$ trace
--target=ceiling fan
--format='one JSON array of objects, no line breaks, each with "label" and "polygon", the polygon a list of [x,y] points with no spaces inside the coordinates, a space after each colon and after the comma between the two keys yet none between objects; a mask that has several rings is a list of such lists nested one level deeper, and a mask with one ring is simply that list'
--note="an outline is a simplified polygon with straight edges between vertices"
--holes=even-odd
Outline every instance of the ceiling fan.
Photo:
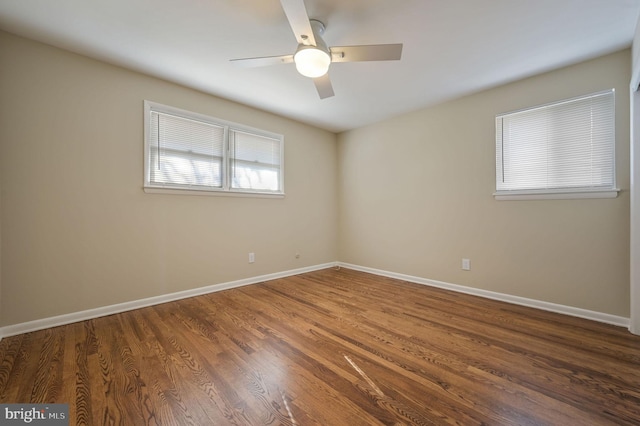
[{"label": "ceiling fan", "polygon": [[403,44],[360,45],[352,46],[338,46],[328,47],[322,38],[325,30],[324,24],[317,20],[308,18],[304,0],[280,0],[286,16],[293,32],[298,42],[298,47],[295,54],[276,56],[235,59],[230,61],[236,65],[244,67],[256,67],[280,64],[295,63],[298,72],[304,76],[312,78],[321,100],[335,95],[328,74],[330,63],[337,62],[373,61],[400,60]]}]

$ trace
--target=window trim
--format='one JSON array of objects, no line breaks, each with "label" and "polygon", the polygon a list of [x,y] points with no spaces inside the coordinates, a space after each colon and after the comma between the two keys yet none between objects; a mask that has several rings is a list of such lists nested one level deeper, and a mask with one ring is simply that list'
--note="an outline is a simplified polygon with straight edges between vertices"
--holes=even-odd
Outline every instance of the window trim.
[{"label": "window trim", "polygon": [[615,188],[611,190],[579,190],[575,189],[571,190],[531,190],[494,192],[493,195],[496,201],[519,200],[534,200],[557,199],[587,199],[610,198],[616,198],[620,190],[621,189]]},{"label": "window trim", "polygon": [[[202,195],[271,198],[284,198],[285,194],[284,187],[284,136],[279,134],[222,119],[150,101],[144,99],[144,166],[143,189],[145,193],[157,193],[183,195]],[[198,121],[224,128],[224,133],[222,167],[222,184],[221,188],[209,187],[184,186],[170,183],[164,184],[152,182],[150,169],[151,137],[150,125],[152,112],[156,112],[175,116],[190,120]],[[279,141],[280,154],[279,179],[278,184],[279,190],[275,191],[235,188],[232,186],[231,179],[230,135],[233,130]]]},{"label": "window trim", "polygon": [[[615,115],[615,89],[614,88],[565,99],[559,100],[536,106],[523,108],[495,115],[496,127],[499,118],[520,113],[563,104],[584,99],[591,97],[609,94],[613,95],[614,120],[613,151],[612,165],[613,167],[613,182],[611,187],[580,187],[527,189],[505,190],[497,190],[498,177],[502,172],[502,168],[498,167],[497,161],[495,165],[495,191],[493,194],[494,198],[499,201],[512,200],[534,200],[557,199],[583,199],[606,198],[616,198],[621,190],[617,187],[616,164],[616,152]],[[503,146],[503,140],[498,143],[497,130],[496,128],[496,145],[495,143],[496,154],[494,158],[498,159],[497,150]]]}]

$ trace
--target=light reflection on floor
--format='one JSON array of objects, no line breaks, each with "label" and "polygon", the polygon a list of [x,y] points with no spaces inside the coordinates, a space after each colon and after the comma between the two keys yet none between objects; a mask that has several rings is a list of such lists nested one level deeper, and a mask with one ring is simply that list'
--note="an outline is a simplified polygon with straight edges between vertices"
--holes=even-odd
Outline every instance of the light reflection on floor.
[{"label": "light reflection on floor", "polygon": [[349,363],[361,376],[373,389],[379,396],[383,397],[385,396],[381,389],[376,386],[376,385],[357,364],[353,361],[352,361],[350,357],[346,355],[344,355],[345,358]]},{"label": "light reflection on floor", "polygon": [[285,407],[293,425],[297,425],[297,422],[296,422],[292,412],[287,402],[285,393],[282,390],[281,392],[281,396]]}]

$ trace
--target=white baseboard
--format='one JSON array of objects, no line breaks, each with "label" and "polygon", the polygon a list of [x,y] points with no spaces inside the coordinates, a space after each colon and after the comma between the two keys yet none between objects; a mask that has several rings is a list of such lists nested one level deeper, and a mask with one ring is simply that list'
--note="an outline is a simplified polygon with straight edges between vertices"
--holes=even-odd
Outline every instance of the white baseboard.
[{"label": "white baseboard", "polygon": [[282,272],[253,277],[235,281],[223,283],[137,300],[77,312],[6,326],[0,328],[0,338],[26,333],[86,320],[146,307],[201,295],[258,283],[328,268],[337,266],[337,262],[331,262]]},{"label": "white baseboard", "polygon": [[0,328],[0,338],[26,333],[137,309],[187,298],[286,277],[337,266],[410,282],[506,302],[591,320],[623,327],[629,328],[630,322],[629,318],[552,303],[448,283],[341,262],[331,262],[329,263],[259,276],[188,290],[87,310],[6,326]]},{"label": "white baseboard", "polygon": [[629,328],[630,322],[629,318],[622,317],[604,313],[563,305],[516,296],[480,289],[412,276],[356,265],[341,262],[337,262],[338,266],[359,271],[415,283],[444,289],[510,303],[539,309],[581,318],[592,320],[617,326]]}]

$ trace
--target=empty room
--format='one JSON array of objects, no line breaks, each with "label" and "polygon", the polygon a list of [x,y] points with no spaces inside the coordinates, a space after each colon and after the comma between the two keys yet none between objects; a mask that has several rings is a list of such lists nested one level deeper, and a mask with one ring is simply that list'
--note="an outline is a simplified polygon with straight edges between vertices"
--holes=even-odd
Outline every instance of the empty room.
[{"label": "empty room", "polygon": [[0,0],[0,424],[46,425],[640,425],[640,0],[404,0],[249,0],[245,1],[111,0]]}]

